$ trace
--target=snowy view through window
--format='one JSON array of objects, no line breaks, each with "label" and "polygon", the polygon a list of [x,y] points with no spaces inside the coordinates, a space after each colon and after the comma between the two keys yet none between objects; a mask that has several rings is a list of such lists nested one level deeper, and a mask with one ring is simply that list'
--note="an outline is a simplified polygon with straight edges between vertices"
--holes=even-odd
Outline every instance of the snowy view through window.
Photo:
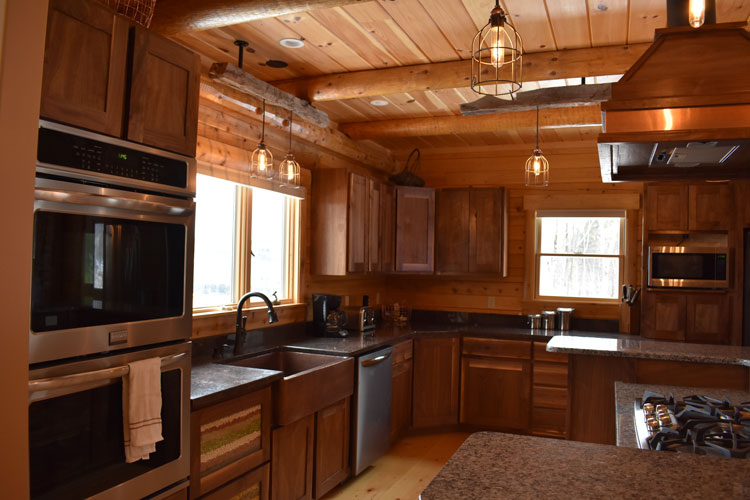
[{"label": "snowy view through window", "polygon": [[540,217],[539,266],[539,296],[613,299],[617,299],[620,273],[621,217]]},{"label": "snowy view through window", "polygon": [[285,271],[286,244],[285,237],[287,200],[285,195],[262,189],[253,189],[252,210],[253,217],[252,224],[252,250],[254,254],[251,263],[251,285],[252,291],[263,292],[273,301],[272,295],[275,290],[280,300],[286,298],[284,269]]},{"label": "snowy view through window", "polygon": [[193,308],[225,305],[233,302],[234,252],[235,212],[237,185],[228,181],[197,174],[194,268]]}]

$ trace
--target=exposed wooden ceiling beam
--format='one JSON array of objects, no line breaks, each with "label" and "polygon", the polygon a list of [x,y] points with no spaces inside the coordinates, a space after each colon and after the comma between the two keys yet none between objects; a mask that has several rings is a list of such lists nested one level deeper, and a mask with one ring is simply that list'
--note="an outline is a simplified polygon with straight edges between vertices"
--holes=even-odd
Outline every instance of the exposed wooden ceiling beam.
[{"label": "exposed wooden ceiling beam", "polygon": [[[473,116],[450,116],[361,122],[341,124],[338,129],[356,140],[366,139],[445,135],[456,134],[471,134],[536,127],[536,111],[519,111],[519,112]],[[593,126],[601,124],[601,109],[599,105],[590,105],[568,108],[555,108],[542,111],[539,116],[539,128],[551,128],[575,126]]]},{"label": "exposed wooden ceiling beam", "polygon": [[273,17],[314,9],[334,7],[367,1],[365,0],[158,0],[155,7],[154,14],[150,28],[165,35],[173,35],[181,32],[210,29],[242,23],[258,19]]},{"label": "exposed wooden ceiling beam", "polygon": [[491,96],[485,96],[473,102],[460,104],[461,114],[465,116],[471,116],[529,110],[537,107],[546,109],[551,108],[598,104],[609,99],[611,95],[611,84],[581,85],[547,88],[517,93],[512,101]]},{"label": "exposed wooden ceiling beam", "polygon": [[227,62],[215,63],[210,67],[209,77],[214,80],[236,90],[256,97],[295,113],[298,117],[323,128],[329,125],[328,115],[324,112],[316,109],[309,102],[296,97],[267,83]]},{"label": "exposed wooden ceiling beam", "polygon": [[[464,60],[335,74],[302,79],[273,82],[274,86],[310,101],[325,101],[369,97],[407,92],[470,87],[470,61]],[[535,81],[621,74],[628,70],[651,44],[640,44],[530,53],[523,56],[523,81]]]}]

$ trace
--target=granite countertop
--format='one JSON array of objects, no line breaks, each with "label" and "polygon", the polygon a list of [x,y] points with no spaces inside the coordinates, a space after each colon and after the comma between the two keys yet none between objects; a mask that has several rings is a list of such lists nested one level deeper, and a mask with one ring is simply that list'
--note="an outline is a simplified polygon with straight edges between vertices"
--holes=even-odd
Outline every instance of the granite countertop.
[{"label": "granite countertop", "polygon": [[461,500],[511,499],[630,498],[639,500],[653,495],[658,498],[703,499],[707,498],[746,499],[750,497],[750,461],[744,460],[651,451],[597,444],[500,433],[482,432],[471,435],[462,445],[420,495],[421,500]]},{"label": "granite countertop", "polygon": [[262,388],[281,378],[284,374],[279,371],[243,367],[211,363],[195,366],[191,370],[191,407],[192,411],[212,405],[227,399],[233,398]]},{"label": "granite countertop", "polygon": [[645,384],[634,384],[622,382],[615,382],[616,419],[617,431],[617,446],[638,448],[635,432],[634,423],[634,402],[636,398],[641,398],[645,390],[665,395],[667,398],[671,392],[677,400],[690,395],[703,395],[718,399],[728,398],[733,404],[750,401],[750,392],[737,391],[720,389],[686,387]]},{"label": "granite countertop", "polygon": [[574,336],[554,336],[547,345],[547,351],[576,354],[638,358],[645,359],[665,360],[750,366],[750,347],[701,344],[694,344],[646,339],[633,336],[620,335],[615,337],[603,338],[585,338]]}]

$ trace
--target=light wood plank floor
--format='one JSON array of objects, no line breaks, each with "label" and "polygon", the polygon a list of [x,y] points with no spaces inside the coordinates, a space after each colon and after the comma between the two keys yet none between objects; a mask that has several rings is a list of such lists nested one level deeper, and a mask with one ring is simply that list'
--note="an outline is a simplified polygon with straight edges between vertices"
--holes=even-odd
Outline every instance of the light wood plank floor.
[{"label": "light wood plank floor", "polygon": [[372,466],[357,477],[349,480],[326,495],[323,500],[416,500],[421,492],[468,436],[470,434],[457,432],[414,436],[407,436],[395,444],[386,455],[377,460]]}]

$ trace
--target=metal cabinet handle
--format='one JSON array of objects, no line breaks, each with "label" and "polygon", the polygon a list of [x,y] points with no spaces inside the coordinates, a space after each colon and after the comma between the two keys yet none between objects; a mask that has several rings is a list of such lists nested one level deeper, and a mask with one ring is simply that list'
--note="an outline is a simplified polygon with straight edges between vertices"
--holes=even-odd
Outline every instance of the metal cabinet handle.
[{"label": "metal cabinet handle", "polygon": [[361,363],[363,367],[367,367],[379,364],[380,363],[387,359],[391,356],[392,352],[370,359],[361,361]]}]

